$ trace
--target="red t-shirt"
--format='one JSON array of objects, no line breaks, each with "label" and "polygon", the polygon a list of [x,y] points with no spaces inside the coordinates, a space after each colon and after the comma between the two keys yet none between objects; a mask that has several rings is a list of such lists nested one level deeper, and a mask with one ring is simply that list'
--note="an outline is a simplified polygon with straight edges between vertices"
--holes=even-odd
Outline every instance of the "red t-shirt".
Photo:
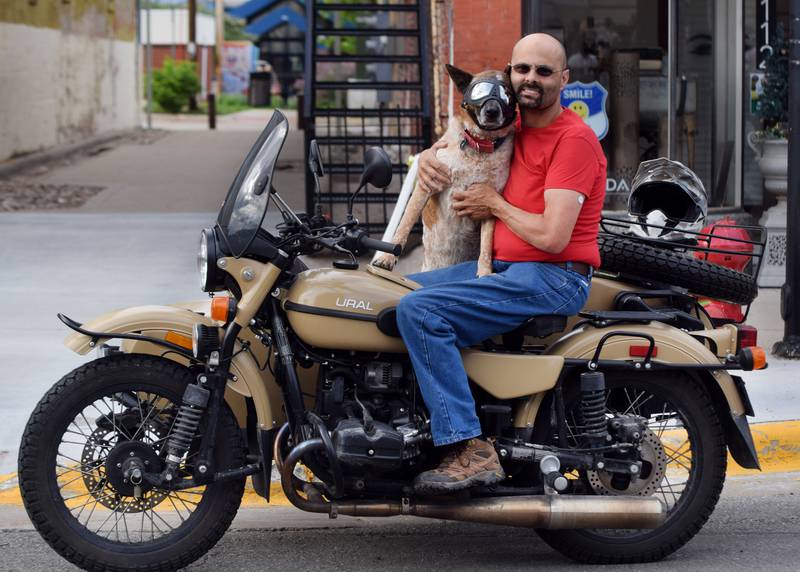
[{"label": "red t-shirt", "polygon": [[597,237],[606,188],[606,159],[596,136],[577,114],[563,107],[562,112],[554,122],[543,128],[519,127],[515,137],[515,147],[508,178],[503,194],[504,199],[512,205],[531,213],[542,214],[545,208],[544,191],[548,189],[566,189],[579,192],[586,197],[573,230],[569,244],[561,253],[553,254],[541,250],[517,236],[500,219],[496,222],[493,244],[493,258],[505,261],[585,262],[597,268],[600,264]]}]

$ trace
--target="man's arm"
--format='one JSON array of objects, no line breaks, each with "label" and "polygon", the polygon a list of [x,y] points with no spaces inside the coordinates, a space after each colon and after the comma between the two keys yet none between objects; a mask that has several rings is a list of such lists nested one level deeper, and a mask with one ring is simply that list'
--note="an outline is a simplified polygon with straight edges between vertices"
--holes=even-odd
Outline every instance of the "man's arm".
[{"label": "man's arm", "polygon": [[543,251],[554,254],[562,252],[570,242],[572,233],[584,201],[584,195],[576,191],[565,189],[547,189],[544,194],[545,208],[542,214],[531,213],[510,204],[494,189],[489,184],[479,183],[471,186],[467,192],[461,191],[453,193],[453,207],[460,216],[468,216],[474,220],[479,220],[493,216],[503,221],[512,232],[528,243]]}]

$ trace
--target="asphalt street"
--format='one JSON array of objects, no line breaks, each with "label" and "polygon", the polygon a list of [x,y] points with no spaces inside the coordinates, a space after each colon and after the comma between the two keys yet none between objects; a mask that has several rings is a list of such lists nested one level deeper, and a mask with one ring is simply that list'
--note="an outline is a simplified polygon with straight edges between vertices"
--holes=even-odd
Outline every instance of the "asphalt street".
[{"label": "asphalt street", "polygon": [[[216,572],[222,570],[256,571],[265,570],[435,570],[595,570],[599,568],[575,564],[552,550],[530,530],[505,527],[423,520],[410,517],[397,517],[386,519],[349,519],[343,516],[333,522],[321,515],[307,515],[290,508],[241,510],[232,528],[210,552],[186,570]],[[702,531],[688,544],[662,562],[645,565],[613,566],[613,570],[650,571],[680,570],[726,572],[733,570],[764,571],[798,570],[797,555],[800,551],[800,474],[730,478],[719,505]],[[34,530],[2,530],[0,537],[3,570],[26,572],[73,569],[44,543]]]}]

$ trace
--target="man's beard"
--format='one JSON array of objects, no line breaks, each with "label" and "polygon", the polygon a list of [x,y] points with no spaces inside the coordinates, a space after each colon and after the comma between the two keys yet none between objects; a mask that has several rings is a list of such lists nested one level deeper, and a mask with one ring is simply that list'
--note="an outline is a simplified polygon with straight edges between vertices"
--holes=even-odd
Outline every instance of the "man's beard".
[{"label": "man's beard", "polygon": [[[517,101],[520,108],[527,109],[537,109],[542,107],[544,100],[544,90],[540,85],[532,84],[522,84],[516,91]],[[533,90],[539,97],[531,94],[525,95],[521,92],[526,89]]]}]

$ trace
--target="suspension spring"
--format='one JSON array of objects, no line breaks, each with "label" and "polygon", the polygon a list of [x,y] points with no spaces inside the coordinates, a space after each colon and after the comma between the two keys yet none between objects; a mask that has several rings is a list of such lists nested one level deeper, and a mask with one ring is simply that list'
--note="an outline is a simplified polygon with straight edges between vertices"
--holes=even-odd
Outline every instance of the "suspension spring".
[{"label": "suspension spring", "polygon": [[585,436],[592,446],[604,445],[607,439],[607,424],[605,414],[605,386],[604,375],[600,372],[586,372],[581,375],[581,413]]},{"label": "suspension spring", "polygon": [[210,393],[207,389],[196,385],[188,385],[184,394],[182,404],[174,422],[172,432],[168,440],[166,460],[168,472],[173,473],[184,455],[188,452],[201,421]]}]

